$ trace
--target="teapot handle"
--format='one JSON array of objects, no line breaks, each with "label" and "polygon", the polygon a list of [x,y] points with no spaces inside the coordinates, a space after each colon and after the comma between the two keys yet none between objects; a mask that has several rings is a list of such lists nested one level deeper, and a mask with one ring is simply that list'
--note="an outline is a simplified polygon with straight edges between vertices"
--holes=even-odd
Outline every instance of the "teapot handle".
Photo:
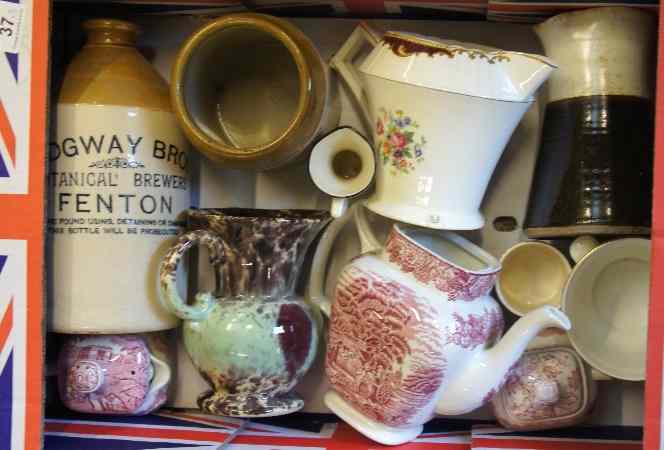
[{"label": "teapot handle", "polygon": [[197,321],[204,320],[207,316],[214,300],[212,293],[206,292],[196,294],[194,305],[187,305],[178,293],[176,281],[177,268],[182,257],[195,244],[202,244],[209,248],[210,254],[210,263],[214,266],[224,263],[228,259],[236,259],[232,250],[219,236],[206,230],[195,230],[184,234],[179,238],[177,243],[172,247],[162,260],[159,271],[160,289],[160,298],[163,305],[172,313],[181,319]]},{"label": "teapot handle", "polygon": [[309,289],[310,300],[329,318],[331,313],[331,301],[325,294],[325,285],[329,255],[339,233],[350,220],[354,218],[361,244],[361,252],[365,253],[379,250],[383,247],[378,241],[373,233],[366,217],[364,201],[356,203],[342,216],[334,220],[327,228],[321,237],[312,261],[312,268],[310,272]]},{"label": "teapot handle", "polygon": [[369,135],[372,135],[372,120],[367,106],[368,102],[357,68],[353,61],[366,43],[375,48],[379,44],[380,40],[377,36],[366,23],[361,22],[355,29],[339,50],[335,53],[330,62],[330,66],[337,71],[350,90],[356,102],[367,125],[369,125]]}]

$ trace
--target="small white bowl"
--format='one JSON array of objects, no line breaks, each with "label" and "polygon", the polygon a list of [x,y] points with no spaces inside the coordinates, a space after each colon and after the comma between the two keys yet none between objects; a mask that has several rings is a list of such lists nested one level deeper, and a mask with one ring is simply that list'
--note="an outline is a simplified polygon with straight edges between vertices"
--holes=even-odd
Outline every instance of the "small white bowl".
[{"label": "small white bowl", "polygon": [[358,195],[367,189],[374,179],[376,167],[374,152],[370,143],[360,134],[351,127],[343,126],[336,129],[320,139],[313,147],[309,161],[309,173],[312,180],[318,189],[332,197],[331,213],[334,218],[342,216],[348,205],[348,198]]},{"label": "small white bowl", "polygon": [[650,240],[638,238],[628,238],[608,242],[597,247],[581,259],[572,272],[563,293],[563,311],[569,316],[573,328],[568,332],[571,343],[580,355],[593,367],[615,378],[634,381],[645,380],[645,369],[650,276]]},{"label": "small white bowl", "polygon": [[498,276],[496,286],[498,297],[506,308],[516,315],[521,316],[543,305],[549,305],[560,307],[562,299],[562,292],[571,270],[571,266],[563,254],[553,246],[542,242],[530,241],[520,243],[510,248],[501,258],[502,269]]}]

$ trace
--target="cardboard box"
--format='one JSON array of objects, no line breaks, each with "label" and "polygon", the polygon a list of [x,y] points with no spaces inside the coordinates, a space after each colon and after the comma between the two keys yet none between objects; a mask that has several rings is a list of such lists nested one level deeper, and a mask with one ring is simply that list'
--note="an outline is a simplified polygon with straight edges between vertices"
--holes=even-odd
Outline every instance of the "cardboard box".
[{"label": "cardboard box", "polygon": [[[50,2],[46,0],[19,0],[0,3],[0,27],[8,21],[15,39],[0,39],[0,117],[0,294],[0,450],[39,449],[44,438],[48,449],[65,448],[74,450],[74,439],[88,439],[82,449],[97,446],[106,450],[118,448],[215,448],[231,435],[235,438],[230,448],[238,450],[287,448],[368,449],[376,446],[330,416],[298,415],[289,418],[295,425],[285,425],[277,420],[272,423],[247,423],[180,412],[165,412],[158,416],[124,419],[52,414],[43,422],[43,360],[44,336],[43,319],[47,262],[44,253],[44,229],[46,154],[49,60],[49,28]],[[639,430],[626,427],[572,429],[563,434],[551,432],[522,436],[496,429],[472,428],[470,423],[463,423],[463,431],[449,421],[434,421],[419,440],[400,448],[427,449],[440,448],[526,448],[549,449],[635,448],[662,449],[662,378],[664,354],[664,303],[658,300],[664,293],[664,277],[652,276],[644,427],[642,445]],[[657,113],[655,180],[652,274],[664,272],[664,132],[664,90],[657,94]],[[432,0],[415,2],[304,2],[318,5],[328,3],[347,9],[343,13],[378,14],[404,12],[404,6],[441,3]],[[215,438],[187,443],[188,437],[175,437],[173,442],[165,442],[167,433],[194,433],[199,427]],[[664,70],[658,70],[659,85],[664,87]],[[171,3],[192,5],[197,3],[177,0]],[[664,56],[664,45],[660,45],[660,61]],[[250,2],[275,7],[274,3]],[[318,426],[318,430],[305,429]]]}]

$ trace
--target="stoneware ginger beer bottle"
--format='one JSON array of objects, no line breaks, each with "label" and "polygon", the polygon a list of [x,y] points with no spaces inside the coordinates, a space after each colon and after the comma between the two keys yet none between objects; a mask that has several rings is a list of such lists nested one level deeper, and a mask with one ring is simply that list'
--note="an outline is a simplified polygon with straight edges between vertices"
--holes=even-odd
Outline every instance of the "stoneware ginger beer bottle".
[{"label": "stoneware ginger beer bottle", "polygon": [[157,265],[173,242],[179,228],[178,215],[190,206],[190,193],[187,175],[187,144],[172,115],[167,84],[134,46],[138,31],[134,24],[118,20],[96,19],[84,23],[88,41],[68,67],[59,96],[54,126],[55,136],[49,147],[50,167],[48,177],[50,196],[48,223],[50,262],[49,268],[50,330],[64,333],[129,333],[155,331],[176,327],[177,319],[161,307],[157,292]]}]

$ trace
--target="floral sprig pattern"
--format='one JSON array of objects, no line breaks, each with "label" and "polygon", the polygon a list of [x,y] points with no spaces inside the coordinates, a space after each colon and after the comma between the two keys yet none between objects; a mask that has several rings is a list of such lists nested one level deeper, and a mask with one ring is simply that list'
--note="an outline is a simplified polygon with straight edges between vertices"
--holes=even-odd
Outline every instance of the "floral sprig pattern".
[{"label": "floral sprig pattern", "polygon": [[415,169],[415,164],[423,161],[423,150],[426,144],[425,136],[416,136],[416,132],[420,125],[401,110],[389,111],[384,108],[380,108],[376,128],[379,157],[384,165],[390,165],[390,170],[393,175],[400,173],[408,174]]}]

